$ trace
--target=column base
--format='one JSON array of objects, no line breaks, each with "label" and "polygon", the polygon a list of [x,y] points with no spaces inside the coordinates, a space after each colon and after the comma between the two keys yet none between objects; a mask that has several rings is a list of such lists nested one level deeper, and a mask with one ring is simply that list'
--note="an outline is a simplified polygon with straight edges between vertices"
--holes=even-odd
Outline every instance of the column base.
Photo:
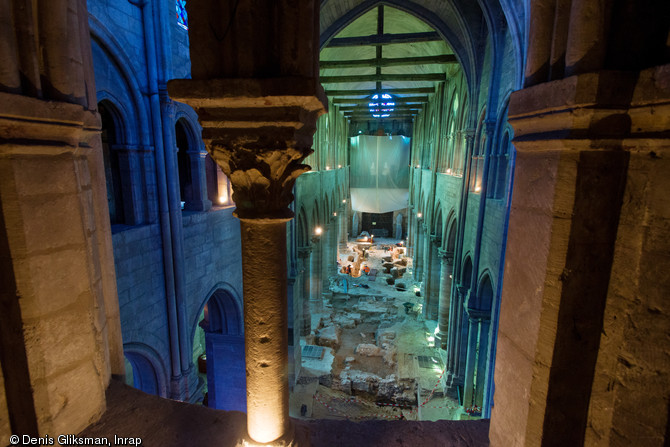
[{"label": "column base", "polygon": [[448,332],[446,331],[443,332],[438,330],[438,331],[435,335],[435,344],[436,346],[440,346],[441,349],[445,350],[447,349],[448,337]]},{"label": "column base", "polygon": [[309,447],[311,444],[309,431],[307,427],[301,426],[296,427],[292,423],[286,434],[277,440],[266,443],[260,443],[253,440],[247,436],[244,438],[239,440],[235,447]]},{"label": "column base", "polygon": [[175,400],[194,403],[202,398],[202,391],[203,385],[200,381],[194,365],[190,365],[192,366],[184,373],[180,376],[171,378],[170,383],[169,398]]}]

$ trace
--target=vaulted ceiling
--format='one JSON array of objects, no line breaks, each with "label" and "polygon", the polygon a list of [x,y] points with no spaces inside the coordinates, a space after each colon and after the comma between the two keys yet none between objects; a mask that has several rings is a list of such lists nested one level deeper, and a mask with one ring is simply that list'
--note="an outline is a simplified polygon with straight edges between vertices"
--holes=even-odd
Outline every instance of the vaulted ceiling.
[{"label": "vaulted ceiling", "polygon": [[458,63],[453,51],[435,29],[415,16],[390,6],[381,5],[367,11],[344,28],[325,44],[320,54],[321,80],[327,94],[346,116],[355,121],[374,119],[369,109],[370,96],[379,93],[393,94],[394,110],[387,119],[412,120],[428,100],[428,94],[435,92],[435,84],[446,79],[448,73],[453,72]]}]

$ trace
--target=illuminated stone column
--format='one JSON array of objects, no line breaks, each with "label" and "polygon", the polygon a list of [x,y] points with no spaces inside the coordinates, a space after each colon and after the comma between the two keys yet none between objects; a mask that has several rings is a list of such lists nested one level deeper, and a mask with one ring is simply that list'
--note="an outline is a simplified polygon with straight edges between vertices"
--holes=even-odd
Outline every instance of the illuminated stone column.
[{"label": "illuminated stone column", "polygon": [[288,206],[293,200],[292,189],[297,177],[311,168],[301,163],[310,154],[318,116],[324,113],[325,95],[318,79],[319,25],[319,1],[263,0],[233,3],[227,0],[211,0],[206,2],[189,2],[189,33],[192,80],[172,80],[168,86],[172,98],[190,105],[197,113],[203,130],[202,137],[208,151],[231,181],[237,217],[241,220],[243,267],[245,338],[247,385],[247,427],[250,438],[256,442],[280,444],[290,441],[291,435],[289,430],[286,289],[286,223],[293,215]]},{"label": "illuminated stone column", "polygon": [[[294,215],[287,207],[293,199],[292,188],[297,177],[310,168],[300,162],[311,153],[312,138],[317,117],[323,112],[322,99],[306,91],[317,91],[317,83],[294,79],[203,80],[182,80],[170,82],[170,91],[174,98],[190,105],[196,109],[203,127],[203,139],[209,152],[232,182],[233,198],[237,206],[235,213],[241,223],[242,260],[243,266],[245,342],[247,384],[247,420],[249,436],[256,442],[271,442],[289,436],[288,381],[288,356],[286,290],[287,273],[286,258],[286,224]],[[295,95],[280,94],[290,86]],[[302,83],[306,90],[301,96],[297,87]],[[240,94],[258,96],[245,97]]]},{"label": "illuminated stone column", "polygon": [[439,340],[440,346],[443,350],[447,348],[448,331],[451,302],[451,294],[453,275],[453,252],[447,252],[440,249],[441,261],[441,267],[438,312],[438,332],[436,335],[436,340]]}]

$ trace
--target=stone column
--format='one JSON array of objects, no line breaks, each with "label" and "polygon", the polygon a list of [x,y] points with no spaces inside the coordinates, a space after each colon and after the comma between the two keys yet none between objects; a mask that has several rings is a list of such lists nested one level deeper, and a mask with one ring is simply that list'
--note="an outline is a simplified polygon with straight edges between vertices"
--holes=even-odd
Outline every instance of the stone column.
[{"label": "stone column", "polygon": [[[495,380],[495,405],[492,410],[490,436],[492,446],[539,445],[551,438],[553,445],[633,445],[645,438],[662,445],[667,429],[670,376],[658,372],[670,370],[668,358],[658,353],[670,350],[668,336],[670,250],[668,200],[670,161],[667,118],[670,114],[670,71],[667,65],[640,70],[591,72],[537,85],[511,94],[508,119],[515,130],[516,162],[496,349]],[[580,34],[571,23],[570,59],[584,53],[584,46],[576,42]],[[509,426],[526,427],[510,433]],[[598,28],[583,30],[586,37]],[[580,26],[591,27],[584,19]]]},{"label": "stone column", "polygon": [[448,350],[447,352],[450,365],[451,378],[457,383],[461,382],[463,378],[465,355],[464,345],[467,340],[467,316],[464,305],[467,301],[469,290],[467,287],[458,286],[457,289],[457,298],[454,303],[450,317],[450,322],[449,333],[450,337]]},{"label": "stone column", "polygon": [[439,293],[441,280],[441,269],[439,253],[439,247],[441,244],[441,240],[434,235],[431,235],[431,252],[429,257],[430,261],[428,267],[430,270],[430,277],[428,281],[430,285],[427,295],[427,307],[426,318],[432,320],[437,320],[438,316]]},{"label": "stone column", "polygon": [[349,234],[348,221],[349,223],[348,212],[348,207],[346,203],[343,203],[339,213],[340,231],[340,237],[339,241],[341,249],[346,249],[348,241]]},{"label": "stone column", "polygon": [[18,435],[42,436],[46,434],[79,432],[99,418],[106,406],[105,391],[112,375],[124,377],[123,353],[102,147],[91,56],[88,14],[85,0],[48,1],[3,3],[2,73],[0,77],[0,294],[0,361],[2,368],[0,391],[0,434],[5,444],[9,436],[6,429]]},{"label": "stone column", "polygon": [[206,211],[210,209],[213,203],[207,198],[207,189],[205,169],[205,164],[207,153],[205,152],[188,152],[187,154],[190,162],[191,176],[192,181],[191,184],[192,189],[191,194],[191,198],[185,203],[185,209],[193,211]]},{"label": "stone column", "polygon": [[300,247],[298,251],[300,278],[302,286],[300,289],[300,296],[302,309],[299,328],[301,337],[310,335],[311,331],[311,314],[309,305],[310,293],[310,274],[311,272],[310,257],[312,251],[311,247]]},{"label": "stone column", "polygon": [[311,313],[318,312],[320,309],[320,304],[322,300],[322,284],[323,286],[322,277],[323,276],[322,267],[323,247],[324,241],[316,237],[312,239],[314,248],[310,260],[310,287],[309,304]]},{"label": "stone column", "polygon": [[[310,168],[300,162],[311,152],[312,138],[317,117],[323,112],[324,96],[314,78],[271,78],[188,80],[171,81],[169,88],[174,98],[195,108],[203,128],[203,139],[209,152],[231,181],[234,190],[233,199],[237,206],[235,215],[240,218],[243,266],[245,342],[247,383],[247,427],[249,435],[256,442],[289,442],[291,437],[288,401],[288,379],[286,223],[293,215],[288,206],[293,199],[292,190],[296,178]],[[193,40],[190,48],[199,47]]]},{"label": "stone column", "polygon": [[440,286],[439,291],[438,316],[438,332],[435,339],[438,340],[442,349],[447,349],[448,333],[451,304],[451,294],[453,275],[453,252],[448,252],[440,249],[441,261]]},{"label": "stone column", "polygon": [[475,388],[475,404],[479,407],[483,409],[484,394],[486,387],[486,375],[488,359],[488,352],[491,322],[490,316],[483,315],[480,321],[480,332],[478,348],[478,356],[476,370],[477,370]]},{"label": "stone column", "polygon": [[422,278],[423,274],[423,243],[424,229],[422,219],[418,218],[416,220],[417,223],[415,235],[416,234],[414,246],[415,247],[414,254],[414,281],[420,282]]},{"label": "stone column", "polygon": [[460,318],[463,311],[463,301],[462,288],[458,287],[455,287],[455,297],[451,302],[449,316],[447,351],[447,371],[452,378],[456,373],[457,353],[457,333],[460,327]]},{"label": "stone column", "polygon": [[336,214],[333,218],[331,225],[330,243],[331,249],[330,259],[328,264],[328,268],[329,276],[337,275],[338,246],[339,240],[339,233],[341,229],[340,225],[340,221],[339,214]]},{"label": "stone column", "polygon": [[[325,95],[318,79],[319,2],[312,0],[301,1],[299,9],[293,0],[261,0],[236,4],[234,9],[228,0],[212,0],[188,9],[190,24],[189,32],[192,80],[171,81],[169,88],[172,96],[196,109],[203,130],[202,137],[208,151],[230,180],[234,190],[233,199],[237,207],[235,214],[240,218],[243,262],[245,340],[247,377],[247,429],[251,440],[262,443],[291,443],[288,401],[288,354],[286,310],[286,223],[293,215],[288,206],[293,200],[292,190],[297,177],[311,168],[301,163],[310,154],[318,116],[324,113]],[[268,14],[256,14],[261,9]],[[257,51],[271,48],[275,51]]]},{"label": "stone column", "polygon": [[476,366],[476,361],[479,326],[479,319],[473,314],[468,311],[467,349],[466,360],[464,383],[463,400],[463,405],[465,408],[469,407],[473,404],[474,388],[474,374]]},{"label": "stone column", "polygon": [[431,261],[432,257],[432,250],[431,237],[434,237],[428,234],[425,228],[425,235],[423,243],[423,248],[421,258],[422,258],[423,282],[422,292],[423,300],[423,314],[424,318],[428,319],[429,302],[431,293],[432,280],[432,265]]}]

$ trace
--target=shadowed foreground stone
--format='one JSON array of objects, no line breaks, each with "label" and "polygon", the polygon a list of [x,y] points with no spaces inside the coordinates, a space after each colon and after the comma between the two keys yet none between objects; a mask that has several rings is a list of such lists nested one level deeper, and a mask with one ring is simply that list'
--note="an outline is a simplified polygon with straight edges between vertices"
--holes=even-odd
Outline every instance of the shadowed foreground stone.
[{"label": "shadowed foreground stone", "polygon": [[[235,446],[246,434],[246,415],[240,412],[215,410],[149,395],[116,381],[112,381],[107,391],[107,410],[99,422],[87,428],[80,436],[106,436],[112,443],[114,436],[140,437],[144,446],[178,447],[191,446]],[[312,447],[365,446],[429,446],[476,447],[489,445],[488,437],[489,421],[442,421],[438,422],[388,421],[357,422],[330,420],[315,420],[307,421],[292,419],[298,441],[310,437]]]}]

